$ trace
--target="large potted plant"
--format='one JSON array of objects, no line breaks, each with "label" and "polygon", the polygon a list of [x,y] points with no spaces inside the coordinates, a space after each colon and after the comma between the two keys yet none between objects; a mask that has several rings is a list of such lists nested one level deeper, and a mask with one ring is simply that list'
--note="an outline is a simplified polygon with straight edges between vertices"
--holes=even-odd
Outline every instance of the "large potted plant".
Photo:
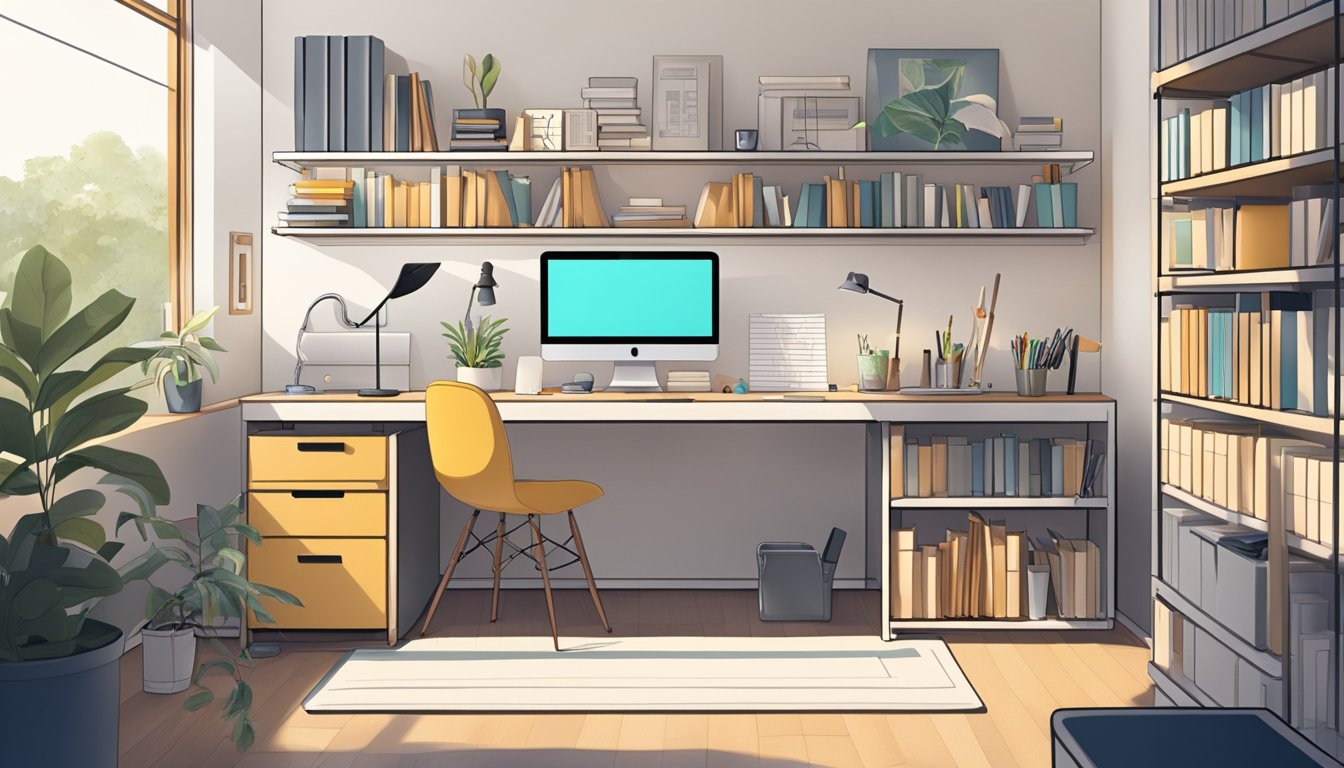
[{"label": "large potted plant", "polygon": [[153,585],[146,600],[146,618],[142,632],[143,690],[152,693],[178,693],[193,684],[197,689],[183,704],[190,711],[212,702],[215,694],[200,682],[209,671],[223,672],[233,677],[233,686],[221,709],[223,717],[233,723],[230,737],[240,751],[249,748],[255,739],[255,726],[249,715],[253,692],[241,672],[251,661],[240,639],[238,653],[231,652],[219,638],[209,638],[216,658],[196,666],[196,631],[214,629],[221,620],[241,620],[249,607],[261,623],[274,621],[261,602],[265,597],[290,605],[302,605],[296,597],[284,591],[253,583],[246,578],[246,558],[241,543],[243,539],[261,547],[263,539],[257,530],[241,521],[240,496],[218,509],[198,503],[194,526],[157,516],[152,500],[139,487],[127,486],[124,491],[138,501],[139,513],[121,513],[117,522],[118,531],[125,523],[133,523],[144,537],[152,529],[166,557],[191,571],[191,579],[173,593]]},{"label": "large potted plant", "polygon": [[[163,394],[170,413],[193,413],[200,411],[203,379],[202,368],[210,374],[212,382],[217,380],[218,368],[211,353],[227,351],[212,338],[200,334],[218,310],[217,306],[197,313],[191,317],[179,332],[165,332],[156,340],[147,344],[153,351],[153,355],[142,363],[142,370]],[[170,386],[166,380],[170,375],[173,380]]]},{"label": "large potted plant", "polygon": [[85,369],[70,365],[75,356],[93,350],[127,318],[135,300],[111,289],[71,315],[72,294],[70,269],[39,245],[22,256],[13,288],[0,312],[0,376],[9,383],[0,390],[0,497],[23,497],[36,511],[22,516],[7,537],[0,536],[0,753],[6,766],[116,766],[118,754],[120,628],[88,618],[89,611],[99,599],[119,592],[128,581],[147,577],[167,560],[154,548],[116,569],[111,562],[122,547],[95,517],[107,500],[101,491],[86,487],[69,491],[73,479],[101,469],[104,479],[137,482],[156,505],[169,502],[169,488],[158,465],[151,458],[105,445],[105,441],[131,425],[148,410],[146,402],[128,394],[132,387],[99,388],[117,374],[147,359],[153,350],[124,347],[108,348]]},{"label": "large potted plant", "polygon": [[502,388],[502,363],[505,357],[501,351],[502,339],[508,329],[502,326],[508,318],[493,320],[488,315],[480,321],[479,327],[474,328],[460,321],[454,325],[447,322],[440,322],[446,330],[443,336],[447,337],[455,362],[458,381],[471,384],[487,391],[496,391]]}]

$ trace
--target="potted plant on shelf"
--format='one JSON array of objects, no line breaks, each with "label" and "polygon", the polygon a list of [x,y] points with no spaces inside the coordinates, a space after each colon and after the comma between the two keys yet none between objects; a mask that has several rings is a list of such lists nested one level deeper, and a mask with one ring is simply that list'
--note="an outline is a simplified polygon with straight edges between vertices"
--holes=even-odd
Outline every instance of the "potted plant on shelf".
[{"label": "potted plant on shelf", "polygon": [[472,96],[476,109],[457,109],[453,110],[454,122],[454,138],[463,131],[482,139],[494,139],[498,146],[481,147],[485,149],[494,148],[506,149],[502,141],[506,136],[506,110],[488,107],[488,98],[498,80],[501,70],[501,61],[492,54],[486,54],[478,65],[474,55],[465,54],[463,64],[463,81]]},{"label": "potted plant on shelf", "polygon": [[130,581],[146,578],[168,560],[154,547],[117,568],[111,562],[122,547],[96,517],[107,501],[102,491],[87,487],[67,492],[74,478],[93,468],[104,472],[103,481],[131,481],[144,488],[148,499],[157,505],[169,502],[168,484],[154,459],[104,444],[147,412],[147,402],[128,394],[134,386],[99,387],[121,372],[148,359],[153,349],[106,346],[86,369],[69,365],[77,354],[94,351],[129,315],[135,300],[111,289],[71,315],[72,277],[66,265],[39,245],[22,256],[9,297],[0,311],[0,377],[8,381],[0,395],[0,497],[22,497],[35,511],[21,516],[8,536],[0,535],[0,752],[6,765],[75,765],[91,768],[116,766],[120,696],[119,659],[123,649],[121,629],[87,617],[99,599],[119,592]]},{"label": "potted plant on shelf", "polygon": [[[142,370],[155,384],[164,395],[169,413],[195,413],[201,409],[202,367],[210,374],[212,382],[217,381],[218,369],[211,353],[227,351],[212,338],[199,334],[217,312],[217,306],[194,314],[178,333],[166,332],[149,345],[157,348],[151,357],[142,363]],[[174,384],[170,387],[165,380],[170,373]]]},{"label": "potted plant on shelf", "polygon": [[246,577],[246,557],[241,546],[242,538],[260,547],[263,539],[257,530],[241,521],[240,496],[218,509],[198,503],[194,527],[156,516],[152,499],[132,485],[123,490],[138,502],[139,513],[121,513],[116,528],[132,522],[143,536],[152,529],[166,558],[190,570],[191,579],[173,593],[153,585],[146,600],[146,618],[142,632],[143,690],[152,693],[177,693],[194,684],[197,690],[183,702],[187,710],[199,709],[214,699],[214,693],[200,682],[210,670],[219,670],[234,677],[233,689],[222,706],[222,717],[233,722],[230,738],[241,752],[251,746],[255,738],[255,727],[250,715],[252,692],[241,671],[251,661],[240,639],[238,654],[232,653],[218,638],[210,637],[210,644],[219,657],[196,666],[196,631],[213,629],[221,619],[241,620],[249,608],[262,623],[274,621],[260,601],[266,597],[288,605],[302,605],[296,597],[284,591],[249,581]]},{"label": "potted plant on shelf", "polygon": [[458,381],[471,384],[485,391],[496,391],[502,388],[502,363],[505,357],[501,351],[502,339],[508,329],[502,326],[508,318],[493,319],[488,315],[480,321],[479,327],[474,328],[460,321],[455,325],[445,322],[440,322],[446,330],[443,336],[447,337],[455,362]]}]

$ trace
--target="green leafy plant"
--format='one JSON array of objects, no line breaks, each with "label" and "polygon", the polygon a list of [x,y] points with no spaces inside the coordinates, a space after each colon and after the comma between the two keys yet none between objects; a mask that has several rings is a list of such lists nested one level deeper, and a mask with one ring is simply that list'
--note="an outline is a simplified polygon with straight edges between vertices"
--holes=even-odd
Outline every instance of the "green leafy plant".
[{"label": "green leafy plant", "polygon": [[977,130],[1001,138],[1006,132],[996,113],[996,101],[986,94],[956,95],[967,66],[965,60],[909,58],[899,60],[899,97],[885,105],[876,120],[875,130],[883,137],[899,133],[908,133],[928,142],[937,150],[945,144],[952,146],[961,145],[968,131]]},{"label": "green leafy plant", "polygon": [[[126,484],[122,490],[136,500],[139,513],[123,512],[117,520],[117,529],[130,522],[144,536],[152,529],[164,556],[190,570],[192,578],[174,593],[153,585],[146,599],[144,626],[158,630],[209,629],[222,619],[242,619],[249,608],[260,623],[274,623],[261,600],[266,597],[287,605],[302,606],[300,599],[282,590],[255,583],[246,578],[246,557],[241,546],[244,539],[259,547],[264,541],[258,530],[242,522],[241,496],[218,509],[198,503],[194,527],[157,516],[152,499],[137,486]],[[250,716],[252,689],[243,678],[242,670],[254,666],[241,640],[236,654],[219,639],[211,636],[208,641],[218,657],[200,664],[192,678],[193,692],[184,703],[185,710],[198,710],[213,701],[216,694],[200,681],[213,670],[232,676],[234,685],[221,707],[223,719],[234,723],[230,738],[241,752],[255,742],[255,725]]]},{"label": "green leafy plant", "polygon": [[505,357],[501,350],[502,338],[509,329],[502,327],[508,318],[493,320],[487,315],[481,322],[479,328],[468,328],[460,321],[455,325],[445,322],[440,323],[448,331],[441,335],[448,338],[451,351],[458,367],[475,368],[500,368]]},{"label": "green leafy plant", "polygon": [[489,96],[496,84],[500,74],[501,66],[499,59],[492,54],[485,54],[478,71],[476,59],[470,54],[466,54],[463,63],[463,77],[464,83],[472,95],[475,106],[479,109],[487,108]]},{"label": "green leafy plant", "polygon": [[136,482],[155,504],[169,503],[169,486],[154,459],[101,443],[130,426],[147,411],[147,402],[127,394],[136,386],[96,390],[117,374],[148,359],[153,350],[127,347],[110,348],[85,368],[71,367],[71,359],[93,348],[123,323],[135,300],[111,289],[71,315],[72,275],[64,263],[39,245],[23,254],[6,304],[0,308],[0,377],[12,384],[0,398],[0,496],[36,496],[41,510],[21,517],[8,537],[0,536],[0,661],[23,661],[68,656],[106,643],[108,631],[84,621],[97,599],[119,592],[127,582],[147,577],[168,560],[153,548],[118,569],[110,564],[124,544],[109,538],[107,529],[94,518],[107,502],[102,491],[86,488],[63,494],[61,485],[87,468],[104,471],[103,482]]},{"label": "green leafy plant", "polygon": [[218,310],[218,306],[194,314],[178,333],[165,332],[155,341],[145,345],[154,353],[141,364],[142,372],[155,383],[161,392],[166,373],[171,372],[176,385],[181,386],[202,379],[202,369],[209,373],[212,382],[217,380],[218,368],[211,352],[227,352],[215,339],[199,334]]}]

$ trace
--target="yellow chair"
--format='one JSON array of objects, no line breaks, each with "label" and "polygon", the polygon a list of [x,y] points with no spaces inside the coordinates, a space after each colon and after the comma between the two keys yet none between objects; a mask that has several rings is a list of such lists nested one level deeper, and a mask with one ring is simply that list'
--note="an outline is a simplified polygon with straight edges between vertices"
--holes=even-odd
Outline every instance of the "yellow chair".
[{"label": "yellow chair", "polygon": [[[489,395],[473,385],[455,382],[433,382],[426,391],[426,420],[432,460],[439,482],[450,495],[474,509],[457,542],[420,632],[424,636],[458,562],[475,549],[494,542],[494,560],[491,622],[497,620],[502,552],[508,534],[525,525],[530,526],[534,544],[528,549],[519,549],[509,557],[509,562],[521,555],[533,560],[541,572],[553,641],[558,652],[558,635],[545,549],[546,542],[568,553],[575,558],[557,568],[577,562],[581,563],[593,601],[605,631],[611,632],[572,509],[601,497],[604,491],[595,484],[577,480],[543,481],[515,480],[508,440],[497,408]],[[567,512],[571,538],[562,544],[542,535],[537,515],[553,515]],[[474,525],[482,509],[500,514],[496,532],[482,540],[474,534]],[[505,515],[525,515],[527,520],[506,532]],[[464,551],[468,538],[476,539],[472,547]],[[572,540],[575,550],[567,548]]]}]

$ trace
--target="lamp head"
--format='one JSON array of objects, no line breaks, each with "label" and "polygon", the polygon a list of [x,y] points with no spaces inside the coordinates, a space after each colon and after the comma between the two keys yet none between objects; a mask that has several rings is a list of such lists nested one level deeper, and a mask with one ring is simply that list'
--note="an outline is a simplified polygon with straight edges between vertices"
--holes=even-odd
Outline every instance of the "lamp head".
[{"label": "lamp head", "polygon": [[494,288],[499,284],[493,277],[493,265],[488,261],[482,263],[480,276],[474,285],[476,302],[483,306],[493,306],[496,302]]},{"label": "lamp head", "polygon": [[839,289],[847,290],[862,294],[869,293],[869,279],[867,275],[862,273],[849,272],[847,277]]},{"label": "lamp head", "polygon": [[397,280],[387,298],[392,299],[399,298],[414,292],[424,286],[437,271],[440,263],[411,263],[403,265]]}]

